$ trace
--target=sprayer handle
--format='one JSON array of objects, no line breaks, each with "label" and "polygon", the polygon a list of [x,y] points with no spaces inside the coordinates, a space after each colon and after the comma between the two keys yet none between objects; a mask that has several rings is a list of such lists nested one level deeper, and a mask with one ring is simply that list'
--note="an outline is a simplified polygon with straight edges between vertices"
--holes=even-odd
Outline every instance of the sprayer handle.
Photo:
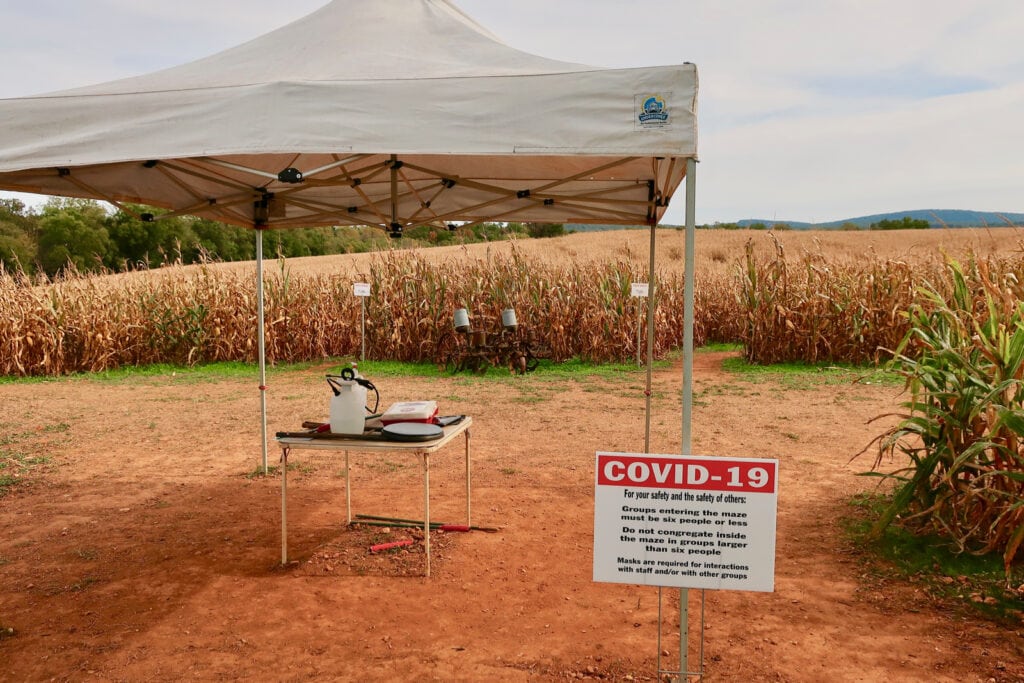
[{"label": "sprayer handle", "polygon": [[341,393],[339,384],[338,383],[339,379],[338,376],[330,375],[326,375],[326,379],[334,395],[337,396]]}]

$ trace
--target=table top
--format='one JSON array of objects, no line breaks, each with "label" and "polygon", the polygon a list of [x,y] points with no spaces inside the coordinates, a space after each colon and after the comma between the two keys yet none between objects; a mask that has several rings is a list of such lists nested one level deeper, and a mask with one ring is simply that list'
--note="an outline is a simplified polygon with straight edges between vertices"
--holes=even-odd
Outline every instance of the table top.
[{"label": "table top", "polygon": [[435,440],[415,442],[393,441],[380,439],[336,438],[329,439],[310,437],[276,437],[276,441],[281,445],[296,449],[319,449],[326,450],[382,452],[407,451],[419,453],[432,453],[442,448],[458,435],[466,431],[472,424],[472,418],[467,415],[461,422],[443,428],[443,436]]}]

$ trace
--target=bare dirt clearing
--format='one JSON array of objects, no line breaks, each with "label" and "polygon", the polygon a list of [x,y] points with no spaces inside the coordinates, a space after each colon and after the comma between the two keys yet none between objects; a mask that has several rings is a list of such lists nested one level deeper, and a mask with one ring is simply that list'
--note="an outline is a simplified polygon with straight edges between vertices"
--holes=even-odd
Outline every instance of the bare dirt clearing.
[{"label": "bare dirt clearing", "polygon": [[[384,402],[436,398],[443,412],[472,414],[474,523],[501,527],[501,533],[448,534],[435,542],[432,578],[418,576],[422,548],[369,558],[366,546],[380,538],[405,538],[405,530],[345,529],[343,459],[325,453],[293,452],[289,486],[289,546],[296,564],[280,569],[280,479],[251,476],[259,462],[258,406],[254,378],[196,382],[189,374],[112,381],[74,380],[0,385],[6,448],[49,459],[30,472],[31,481],[1,499],[0,625],[16,632],[0,640],[1,679],[130,681],[223,680],[440,681],[655,680],[657,589],[592,583],[594,453],[598,450],[639,451],[643,446],[643,374],[586,380],[545,377],[406,379],[376,378]],[[700,352],[695,358],[694,452],[780,459],[780,492],[775,593],[706,592],[706,681],[1024,681],[1024,630],[994,625],[932,601],[913,585],[871,579],[840,529],[853,493],[871,488],[872,481],[854,476],[869,460],[848,461],[883,427],[865,420],[893,409],[900,397],[894,385],[805,383],[784,386],[722,371],[723,353]],[[381,455],[353,459],[353,510],[420,519],[422,507],[419,468],[414,462]],[[293,430],[306,419],[324,419],[327,409],[326,366],[270,373],[270,431]],[[460,522],[464,503],[461,450],[454,445],[433,458],[431,519]],[[655,371],[652,452],[678,451],[680,370],[676,366]],[[699,610],[693,590],[692,624]]]}]

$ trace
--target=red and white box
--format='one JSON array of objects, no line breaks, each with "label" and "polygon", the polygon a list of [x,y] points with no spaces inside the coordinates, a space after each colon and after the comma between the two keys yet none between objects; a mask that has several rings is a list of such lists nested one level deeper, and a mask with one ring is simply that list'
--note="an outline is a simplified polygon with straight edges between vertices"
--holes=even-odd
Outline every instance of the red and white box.
[{"label": "red and white box", "polygon": [[381,416],[381,424],[386,425],[402,422],[433,423],[438,413],[438,407],[436,401],[412,401],[410,402],[400,402],[392,404]]}]

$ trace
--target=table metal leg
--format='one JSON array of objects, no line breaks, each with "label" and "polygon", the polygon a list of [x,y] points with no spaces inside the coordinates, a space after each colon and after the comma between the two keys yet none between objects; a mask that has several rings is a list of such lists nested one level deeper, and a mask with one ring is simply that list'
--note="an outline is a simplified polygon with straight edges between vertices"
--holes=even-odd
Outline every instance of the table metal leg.
[{"label": "table metal leg", "polygon": [[290,449],[286,446],[282,449],[281,464],[281,562],[282,566],[287,565],[288,560],[287,553],[287,461]]},{"label": "table metal leg", "polygon": [[429,454],[422,453],[424,472],[424,539],[426,562],[425,576],[429,577],[431,568],[430,519],[429,494]]},{"label": "table metal leg", "polygon": [[466,479],[466,526],[472,526],[471,515],[471,468],[470,445],[470,432],[467,428],[465,432],[465,457]]},{"label": "table metal leg", "polygon": [[345,485],[346,507],[346,516],[347,524],[351,525],[352,521],[351,506],[351,495],[350,491],[351,485],[351,476],[349,455],[349,451],[345,450]]}]

